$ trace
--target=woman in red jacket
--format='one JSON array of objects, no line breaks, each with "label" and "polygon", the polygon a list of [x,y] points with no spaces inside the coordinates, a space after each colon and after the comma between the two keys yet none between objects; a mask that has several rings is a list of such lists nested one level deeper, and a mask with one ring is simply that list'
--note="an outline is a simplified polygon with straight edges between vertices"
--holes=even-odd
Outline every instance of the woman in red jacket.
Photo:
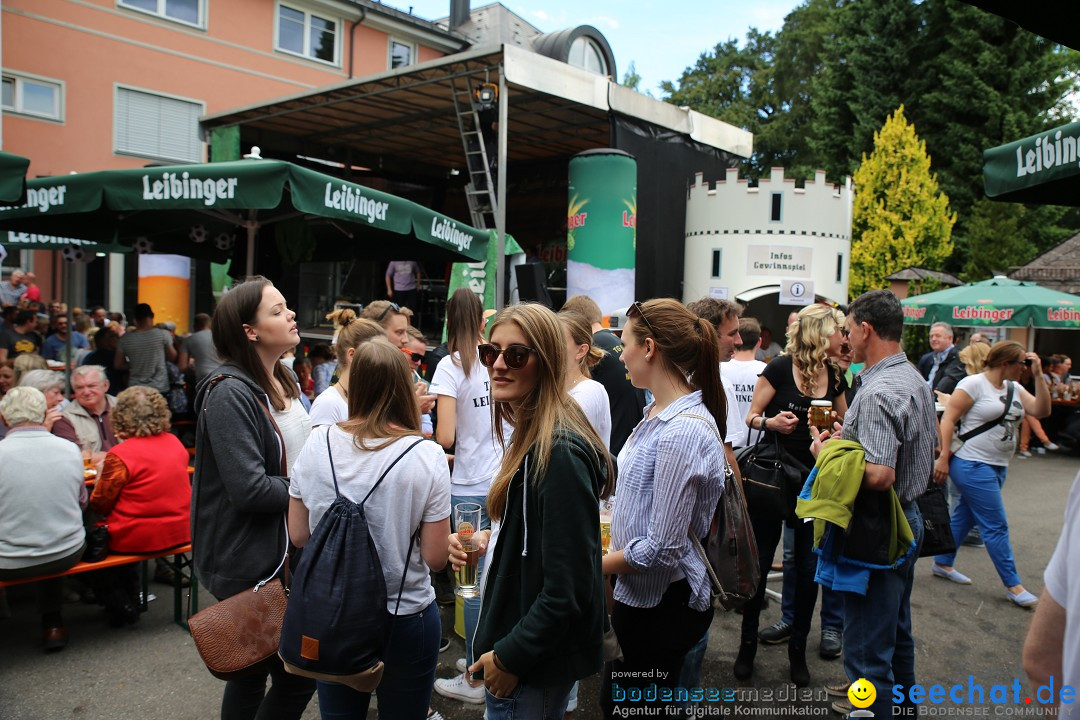
[{"label": "woman in red jacket", "polygon": [[[121,442],[106,453],[102,473],[89,500],[90,509],[101,515],[109,528],[109,551],[129,554],[152,553],[187,544],[190,540],[190,520],[191,486],[187,470],[189,454],[179,440],[170,433],[170,412],[165,398],[155,389],[144,386],[133,386],[121,392],[111,413],[113,430]],[[137,621],[139,614],[137,574],[133,564],[94,573],[94,587],[98,600],[106,609],[111,624],[117,626]]]}]

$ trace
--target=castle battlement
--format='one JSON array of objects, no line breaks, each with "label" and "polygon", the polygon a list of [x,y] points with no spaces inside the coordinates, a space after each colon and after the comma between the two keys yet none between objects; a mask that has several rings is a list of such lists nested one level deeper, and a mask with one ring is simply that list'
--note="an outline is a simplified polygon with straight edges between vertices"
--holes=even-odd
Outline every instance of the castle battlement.
[{"label": "castle battlement", "polygon": [[796,187],[794,179],[784,177],[784,168],[776,167],[754,187],[734,169],[727,169],[724,178],[709,183],[699,172],[688,190],[685,236],[684,299],[723,294],[733,298],[746,291],[792,279],[811,280],[818,295],[844,301],[847,295],[853,189],[851,177],[845,177],[842,186],[827,182],[823,169],[801,187]]}]

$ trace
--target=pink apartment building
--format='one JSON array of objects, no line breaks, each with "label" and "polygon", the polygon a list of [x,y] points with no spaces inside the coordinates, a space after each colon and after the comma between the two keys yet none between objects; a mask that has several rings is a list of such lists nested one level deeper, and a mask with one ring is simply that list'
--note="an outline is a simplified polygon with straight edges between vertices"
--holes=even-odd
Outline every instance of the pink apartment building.
[{"label": "pink apartment building", "polygon": [[[433,23],[367,0],[0,0],[2,84],[2,148],[31,158],[29,177],[142,166],[149,163],[196,162],[208,160],[198,120],[202,116],[456,53],[470,45],[464,37]],[[112,256],[88,264],[78,292],[92,301],[101,298],[117,310],[122,284],[106,278],[124,273],[124,258]],[[19,262],[36,271],[45,297],[54,297],[58,284],[58,263],[51,251],[27,251],[22,258],[5,260],[7,269]]]}]

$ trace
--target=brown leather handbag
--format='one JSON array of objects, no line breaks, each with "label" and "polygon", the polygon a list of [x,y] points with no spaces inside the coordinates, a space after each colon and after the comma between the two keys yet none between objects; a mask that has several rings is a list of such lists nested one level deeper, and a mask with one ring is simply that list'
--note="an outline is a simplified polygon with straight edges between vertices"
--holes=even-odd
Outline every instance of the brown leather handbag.
[{"label": "brown leather handbag", "polygon": [[[200,656],[213,675],[224,680],[240,679],[259,670],[262,663],[277,655],[288,592],[288,540],[286,540],[286,551],[279,565],[269,577],[259,582],[251,589],[234,595],[199,612],[188,619],[189,629]],[[284,568],[285,582],[275,576]]]},{"label": "brown leather handbag", "polygon": [[[289,580],[289,536],[286,514],[283,518],[285,525],[285,546],[281,561],[270,576],[256,584],[252,589],[236,594],[209,607],[188,618],[189,630],[202,660],[213,675],[224,680],[240,679],[261,670],[264,663],[276,656],[279,647],[282,624],[287,603]],[[283,437],[269,409],[260,403],[279,438],[281,476],[287,476],[287,462]],[[211,388],[218,382],[230,376],[219,375],[212,382]],[[277,578],[278,573],[283,571],[284,581]]]}]

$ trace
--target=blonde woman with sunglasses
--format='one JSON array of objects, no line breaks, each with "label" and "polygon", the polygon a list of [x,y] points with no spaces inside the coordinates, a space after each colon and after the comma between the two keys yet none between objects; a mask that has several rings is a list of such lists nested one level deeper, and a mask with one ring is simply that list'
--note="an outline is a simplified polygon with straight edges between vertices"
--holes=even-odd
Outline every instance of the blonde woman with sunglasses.
[{"label": "blonde woman with sunglasses", "polygon": [[[557,316],[542,305],[526,304],[505,308],[495,317],[488,342],[479,346],[479,361],[488,368],[496,434],[506,450],[486,502],[494,530],[477,533],[489,566],[482,580],[482,608],[472,647],[476,658],[467,670],[486,687],[486,720],[562,720],[573,683],[601,669],[604,610],[598,502],[607,492],[612,473],[606,450],[582,411],[563,389],[566,343]],[[449,537],[450,561],[459,568],[467,558],[456,534]],[[504,428],[503,421],[514,431],[512,439]]]}]

